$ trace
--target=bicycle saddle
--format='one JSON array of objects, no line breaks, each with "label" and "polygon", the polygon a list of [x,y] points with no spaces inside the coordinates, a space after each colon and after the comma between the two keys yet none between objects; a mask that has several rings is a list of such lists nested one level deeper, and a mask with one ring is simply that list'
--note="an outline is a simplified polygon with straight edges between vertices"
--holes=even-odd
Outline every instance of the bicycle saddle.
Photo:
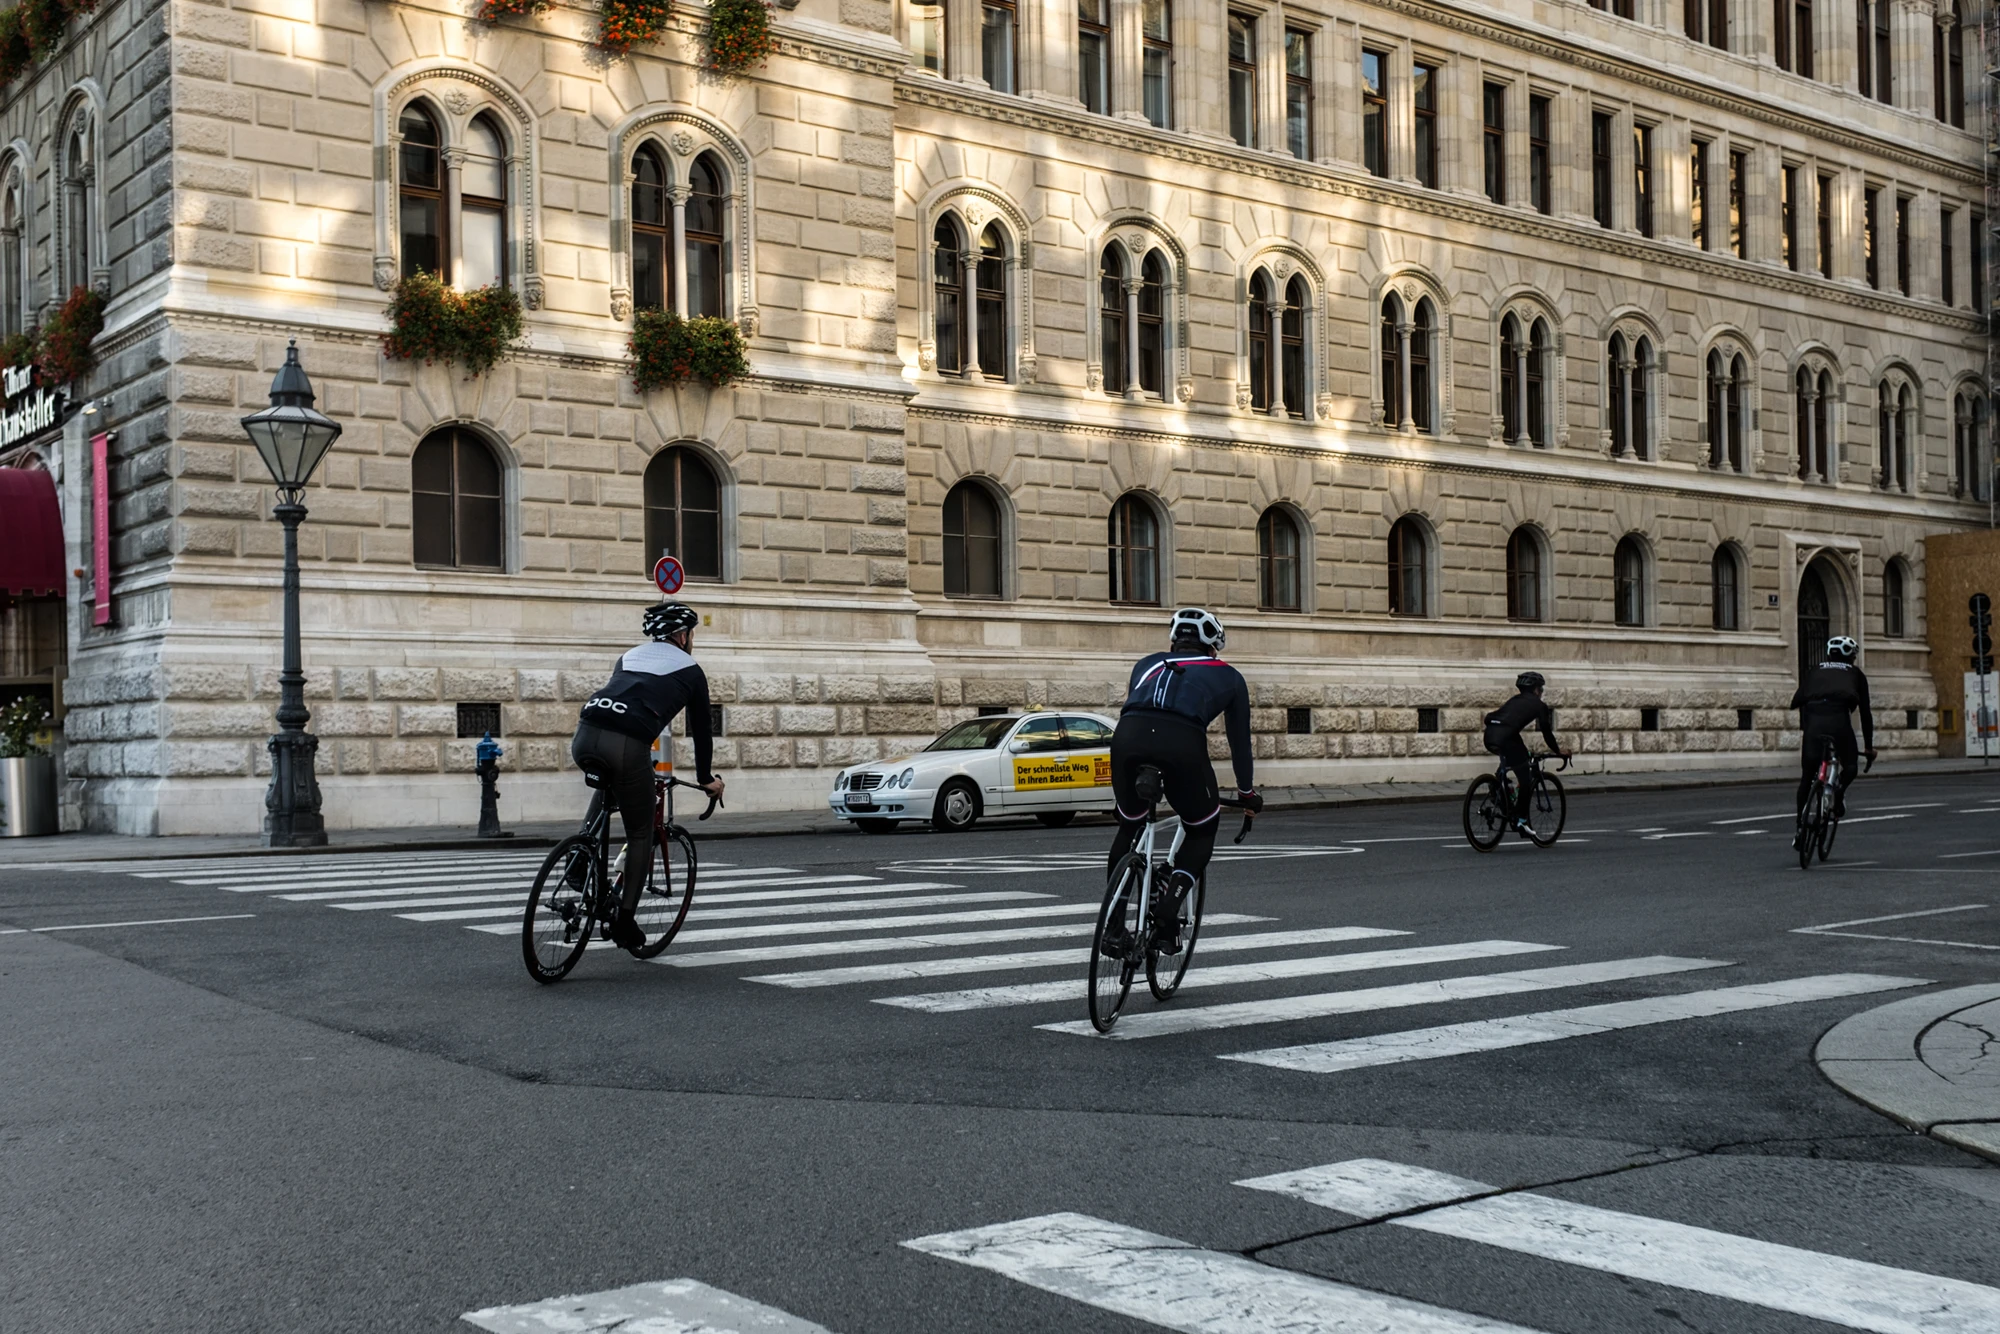
[{"label": "bicycle saddle", "polygon": [[1142,765],[1137,770],[1134,781],[1134,794],[1138,800],[1149,806],[1156,804],[1164,794],[1164,773],[1155,765]]},{"label": "bicycle saddle", "polygon": [[594,764],[586,763],[581,766],[586,786],[594,789],[602,787],[606,776],[602,768]]}]

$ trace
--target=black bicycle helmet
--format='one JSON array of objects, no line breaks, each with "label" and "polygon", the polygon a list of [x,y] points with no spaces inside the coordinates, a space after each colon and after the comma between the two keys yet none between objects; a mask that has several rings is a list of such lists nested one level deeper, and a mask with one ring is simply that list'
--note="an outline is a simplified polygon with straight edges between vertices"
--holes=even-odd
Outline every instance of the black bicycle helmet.
[{"label": "black bicycle helmet", "polygon": [[1535,671],[1525,671],[1518,676],[1515,683],[1518,690],[1525,692],[1543,688],[1546,683],[1545,677],[1540,673]]},{"label": "black bicycle helmet", "polygon": [[699,615],[692,609],[681,603],[666,601],[649,607],[642,617],[642,631],[650,639],[664,643],[674,634],[695,628],[699,623]]}]

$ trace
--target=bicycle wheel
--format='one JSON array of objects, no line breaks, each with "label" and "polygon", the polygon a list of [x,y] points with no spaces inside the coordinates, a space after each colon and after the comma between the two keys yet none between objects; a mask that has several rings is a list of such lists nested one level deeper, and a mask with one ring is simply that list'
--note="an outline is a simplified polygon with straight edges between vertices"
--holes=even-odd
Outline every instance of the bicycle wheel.
[{"label": "bicycle wheel", "polygon": [[1494,775],[1482,774],[1473,780],[1466,791],[1463,812],[1464,831],[1469,843],[1480,852],[1490,852],[1499,844],[1507,827],[1507,799]]},{"label": "bicycle wheel", "polygon": [[639,959],[651,959],[663,952],[680,929],[691,903],[696,881],[697,859],[694,841],[687,831],[676,825],[664,829],[656,843],[650,881],[635,911],[635,919],[647,937],[647,945],[633,952]]},{"label": "bicycle wheel", "polygon": [[1821,832],[1821,790],[1816,786],[1809,794],[1798,818],[1796,845],[1801,869],[1809,869],[1816,851]]},{"label": "bicycle wheel", "polygon": [[546,984],[561,980],[581,957],[591,937],[593,901],[599,872],[594,839],[579,833],[560,842],[546,858],[534,882],[523,919],[522,946],[526,967],[536,981]]},{"label": "bicycle wheel", "polygon": [[1531,801],[1530,821],[1533,832],[1530,838],[1538,848],[1550,848],[1559,838],[1566,819],[1566,796],[1560,780],[1554,774],[1544,773],[1539,776]]},{"label": "bicycle wheel", "polygon": [[[1135,853],[1124,856],[1112,871],[1093,937],[1089,973],[1088,1005],[1091,1022],[1099,1033],[1108,1032],[1114,1024],[1128,994],[1144,946],[1139,934],[1144,927],[1140,914],[1144,878],[1148,871],[1147,863]],[[1121,946],[1113,957],[1104,953],[1107,934],[1117,940]]]},{"label": "bicycle wheel", "polygon": [[1205,875],[1197,879],[1191,891],[1181,905],[1178,914],[1182,947],[1178,956],[1162,955],[1154,947],[1149,936],[1146,952],[1146,972],[1149,989],[1156,1001],[1165,1002],[1174,995],[1186,973],[1193,954],[1201,923],[1205,888]]}]

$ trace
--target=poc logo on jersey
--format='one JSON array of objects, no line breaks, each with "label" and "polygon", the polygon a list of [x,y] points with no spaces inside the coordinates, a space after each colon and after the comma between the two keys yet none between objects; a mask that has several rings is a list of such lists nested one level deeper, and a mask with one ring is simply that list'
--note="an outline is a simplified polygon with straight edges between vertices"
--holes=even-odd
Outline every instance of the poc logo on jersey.
[{"label": "poc logo on jersey", "polygon": [[591,709],[605,709],[621,715],[629,711],[627,706],[623,703],[607,697],[598,697],[590,699],[585,706],[586,710]]}]

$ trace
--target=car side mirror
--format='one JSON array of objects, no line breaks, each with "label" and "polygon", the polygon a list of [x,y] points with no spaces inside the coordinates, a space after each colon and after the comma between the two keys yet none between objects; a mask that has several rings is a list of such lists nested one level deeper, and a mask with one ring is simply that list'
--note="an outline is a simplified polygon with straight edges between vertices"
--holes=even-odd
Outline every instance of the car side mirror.
[{"label": "car side mirror", "polygon": [[1009,751],[1014,754],[1023,754],[1029,752],[1031,744],[1027,741],[1018,739],[1009,743]]}]

